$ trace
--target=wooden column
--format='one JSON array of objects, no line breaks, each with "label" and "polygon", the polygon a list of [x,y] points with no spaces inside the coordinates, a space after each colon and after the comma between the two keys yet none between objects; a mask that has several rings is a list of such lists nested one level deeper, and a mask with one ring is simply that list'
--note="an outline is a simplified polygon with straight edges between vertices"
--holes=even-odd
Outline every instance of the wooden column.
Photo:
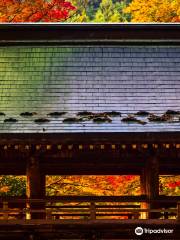
[{"label": "wooden column", "polygon": [[[158,207],[157,204],[153,203],[153,201],[158,199],[159,195],[159,166],[158,159],[155,157],[150,158],[152,159],[148,159],[147,158],[146,163],[141,175],[141,192],[142,194],[147,196],[147,197],[150,202],[148,203],[142,203],[141,206],[142,208],[149,209],[155,209]],[[142,213],[141,216],[143,218],[158,218],[159,216],[160,215],[156,213],[152,213],[148,214]]]},{"label": "wooden column", "polygon": [[[28,199],[44,199],[45,197],[45,175],[41,173],[41,171],[38,159],[31,157],[27,162],[27,173],[26,171],[27,177],[27,185],[26,194]],[[44,209],[44,204],[42,203],[32,203],[28,205],[29,206],[31,210]],[[44,218],[45,214],[41,213],[35,213],[31,214],[31,219]]]}]

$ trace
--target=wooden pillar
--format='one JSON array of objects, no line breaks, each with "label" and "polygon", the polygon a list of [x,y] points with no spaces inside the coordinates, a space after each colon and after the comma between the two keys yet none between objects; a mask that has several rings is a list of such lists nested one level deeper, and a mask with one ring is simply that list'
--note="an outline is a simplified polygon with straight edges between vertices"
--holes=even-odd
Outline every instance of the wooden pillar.
[{"label": "wooden pillar", "polygon": [[[41,171],[38,159],[31,157],[27,162],[27,172],[26,170],[27,177],[27,181],[26,194],[28,199],[44,199],[45,197],[45,175],[41,173]],[[44,203],[30,203],[27,207],[31,208],[29,209],[31,210],[35,210],[39,209],[43,210],[44,208]],[[44,218],[45,214],[41,213],[32,213],[31,215],[31,219],[33,219]]]},{"label": "wooden pillar", "polygon": [[177,221],[180,222],[180,202],[178,202],[177,205]]},{"label": "wooden pillar", "polygon": [[[147,158],[146,163],[141,175],[141,193],[144,195],[146,195],[149,202],[150,203],[143,203],[141,204],[141,208],[150,209],[155,209],[158,207],[156,203],[153,203],[153,201],[158,199],[159,195],[159,166],[158,159],[155,157],[150,158],[152,159],[148,159]],[[150,218],[158,218],[159,216],[159,214],[155,213],[151,213],[147,214],[142,212],[141,217],[145,219]]]},{"label": "wooden pillar", "polygon": [[[146,182],[147,182],[145,167],[144,168],[141,173],[140,177],[141,191],[141,195],[145,195],[147,196]],[[141,219],[148,219],[149,217],[148,213],[144,212],[141,212]],[[141,209],[148,209],[149,207],[147,203],[143,202],[142,204],[141,202]]]}]

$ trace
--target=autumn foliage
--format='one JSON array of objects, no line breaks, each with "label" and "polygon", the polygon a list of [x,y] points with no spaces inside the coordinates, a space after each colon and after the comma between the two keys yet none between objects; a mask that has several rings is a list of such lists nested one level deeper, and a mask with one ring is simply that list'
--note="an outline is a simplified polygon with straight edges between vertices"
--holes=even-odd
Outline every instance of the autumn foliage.
[{"label": "autumn foliage", "polygon": [[75,7],[69,2],[67,2],[63,0],[49,0],[51,1],[43,0],[1,0],[0,3],[0,22],[61,22],[67,20],[70,16],[73,11],[75,11]]},{"label": "autumn foliage", "polygon": [[180,0],[0,0],[0,22],[110,22],[176,22],[180,22]]},{"label": "autumn foliage", "polygon": [[132,0],[132,1],[129,6],[125,9],[124,10],[125,13],[127,13],[131,14],[131,21],[134,22],[180,22],[180,0],[145,0],[147,1],[141,0]]},{"label": "autumn foliage", "polygon": [[131,175],[125,176],[127,175],[117,176],[97,175],[87,176],[84,175],[80,176],[47,176],[46,180],[46,184],[47,194],[50,195],[87,195],[85,196],[92,195],[102,196],[104,195],[108,196],[108,195],[112,196],[112,195],[116,196],[123,195],[136,195],[140,194],[140,189],[139,178],[140,177]]},{"label": "autumn foliage", "polygon": [[[109,175],[83,175],[81,176],[73,175],[71,176],[46,176],[46,194],[49,196],[74,195],[85,196],[93,196],[91,195],[100,196],[125,196],[140,195],[141,193],[140,184],[140,180],[139,176],[131,175],[124,175],[120,176],[114,175],[113,176]],[[26,176],[16,176],[4,175],[0,177],[0,196],[26,196]],[[167,176],[160,176],[159,181],[159,191],[160,195],[173,196],[179,196],[180,192],[180,176],[169,175]]]}]

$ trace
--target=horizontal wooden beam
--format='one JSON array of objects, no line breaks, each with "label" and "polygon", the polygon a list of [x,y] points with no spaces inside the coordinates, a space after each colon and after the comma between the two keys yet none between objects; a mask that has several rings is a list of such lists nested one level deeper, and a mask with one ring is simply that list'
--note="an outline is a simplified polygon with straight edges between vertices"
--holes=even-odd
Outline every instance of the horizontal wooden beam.
[{"label": "horizontal wooden beam", "polygon": [[113,144],[117,143],[128,144],[156,144],[161,143],[166,144],[179,144],[180,148],[180,132],[126,132],[122,133],[108,132],[102,132],[100,133],[0,133],[0,144],[57,144],[74,144],[72,143],[81,144],[88,144],[92,143],[97,144],[109,143]]},{"label": "horizontal wooden beam", "polygon": [[141,42],[149,40],[149,42],[153,41],[157,41],[166,42],[166,41],[177,42],[180,40],[180,36],[179,32],[180,28],[180,24],[133,24],[129,23],[109,24],[56,24],[53,23],[49,24],[32,24],[1,24],[0,29],[0,39],[1,43],[12,42],[17,44],[21,42],[22,43],[29,41],[32,45],[35,41],[35,43],[50,42],[68,43],[72,42],[73,43],[80,42],[82,43],[87,42],[91,42],[100,44],[100,42],[111,42],[115,43],[119,41],[126,40],[130,40],[137,44],[140,40]]},{"label": "horizontal wooden beam", "polygon": [[12,144],[10,140],[8,144],[0,144],[0,151],[9,152],[9,151],[18,152],[18,151],[26,153],[27,152],[33,152],[31,151],[42,152],[61,152],[66,150],[71,151],[77,151],[81,152],[88,151],[92,152],[94,151],[98,151],[102,152],[109,151],[115,152],[120,151],[124,152],[127,151],[135,152],[136,151],[146,151],[150,149],[156,150],[158,151],[163,150],[175,150],[180,152],[180,142],[178,143],[170,143],[166,142],[160,143],[146,143],[148,142],[140,143],[130,143],[132,142],[127,143],[119,141],[120,142],[106,142],[98,143],[94,142],[84,143],[83,142],[78,144],[79,143],[73,142],[69,143],[69,144],[61,142],[55,144],[53,143],[44,143],[39,140],[39,144],[25,144],[21,143],[17,144]]},{"label": "horizontal wooden beam", "polygon": [[[15,197],[6,196],[0,197],[0,203],[4,202],[5,201],[13,203],[20,203],[28,201],[35,202],[44,202],[48,201],[53,202],[93,202],[133,202],[147,201],[148,200],[145,195],[135,196],[80,196],[74,195],[76,196],[47,196],[43,199],[27,199],[24,197],[25,198],[14,196]],[[176,198],[176,200],[179,199],[180,199],[180,198]],[[170,198],[174,199],[174,197],[169,198],[172,199]]]},{"label": "horizontal wooden beam", "polygon": [[[145,196],[147,195],[129,196],[76,196],[78,195],[71,196],[65,195],[63,196],[47,196],[43,199],[26,199],[26,197],[20,197],[16,196],[12,197],[8,196],[1,196],[0,199],[0,205],[4,202],[13,203],[24,203],[28,202],[37,203],[42,203],[49,202],[53,203],[60,202],[68,202],[66,203],[75,202],[80,202],[84,203],[84,202],[88,203],[93,202],[116,202],[123,203],[127,202],[130,203],[147,202],[153,201]],[[161,203],[163,204],[166,203],[172,204],[170,203],[176,203],[180,202],[180,196],[170,196],[160,195],[157,199],[152,202]]]}]

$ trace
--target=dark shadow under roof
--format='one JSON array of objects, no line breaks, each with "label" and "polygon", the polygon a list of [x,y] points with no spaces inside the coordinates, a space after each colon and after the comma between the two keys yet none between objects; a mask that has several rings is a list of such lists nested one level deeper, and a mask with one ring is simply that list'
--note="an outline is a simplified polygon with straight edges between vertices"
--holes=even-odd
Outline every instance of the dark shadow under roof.
[{"label": "dark shadow under roof", "polygon": [[73,42],[73,44],[80,42],[83,43],[95,43],[99,44],[100,42],[107,43],[111,42],[112,43],[128,41],[133,41],[134,44],[140,42],[146,41],[152,42],[150,41],[165,42],[179,42],[180,38],[180,24],[175,23],[163,24],[155,23],[157,24],[147,23],[142,24],[132,23],[106,24],[94,24],[88,23],[84,24],[70,23],[29,23],[25,23],[19,24],[11,23],[9,24],[0,24],[0,43],[4,44],[6,43],[11,44],[14,42],[15,44],[20,43],[31,42],[31,44],[36,43],[50,42],[52,45],[52,42],[59,42],[66,43]]}]

